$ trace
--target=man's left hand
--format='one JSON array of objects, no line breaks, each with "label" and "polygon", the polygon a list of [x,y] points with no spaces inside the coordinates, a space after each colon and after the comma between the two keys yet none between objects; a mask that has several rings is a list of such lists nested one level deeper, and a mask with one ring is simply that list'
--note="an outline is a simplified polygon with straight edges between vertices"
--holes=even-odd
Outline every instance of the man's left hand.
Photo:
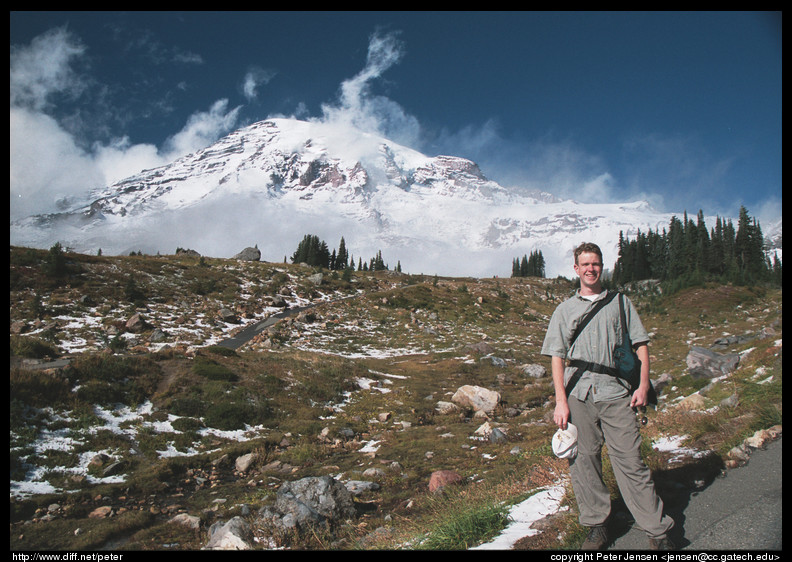
[{"label": "man's left hand", "polygon": [[648,386],[640,385],[638,389],[633,393],[630,405],[632,408],[643,407],[648,404]]}]

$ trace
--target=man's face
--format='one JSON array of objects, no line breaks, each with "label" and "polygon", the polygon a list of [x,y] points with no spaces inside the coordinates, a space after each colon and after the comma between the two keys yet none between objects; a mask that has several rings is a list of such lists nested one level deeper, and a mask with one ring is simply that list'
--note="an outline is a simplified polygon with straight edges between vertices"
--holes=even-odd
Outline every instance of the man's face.
[{"label": "man's face", "polygon": [[588,252],[583,252],[578,257],[577,263],[573,266],[576,273],[580,278],[581,282],[581,286],[589,288],[598,288],[600,279],[602,272],[602,262],[597,254]]}]

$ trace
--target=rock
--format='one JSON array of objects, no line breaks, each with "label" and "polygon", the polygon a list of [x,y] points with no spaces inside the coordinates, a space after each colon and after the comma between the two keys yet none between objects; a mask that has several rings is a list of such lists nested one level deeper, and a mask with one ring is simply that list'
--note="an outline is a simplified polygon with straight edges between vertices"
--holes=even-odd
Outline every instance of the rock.
[{"label": "rock", "polygon": [[494,428],[489,436],[489,441],[492,443],[501,443],[507,441],[507,436],[502,430],[498,428]]},{"label": "rock", "polygon": [[435,412],[441,415],[445,415],[457,413],[459,411],[459,407],[455,404],[450,402],[442,401],[438,401],[435,406]]},{"label": "rock", "polygon": [[548,376],[547,370],[544,366],[537,364],[530,364],[522,367],[522,374],[532,378],[539,379],[544,378]]},{"label": "rock", "polygon": [[243,473],[247,472],[251,465],[256,459],[258,455],[254,452],[252,452],[241,456],[236,459],[235,464],[235,468],[238,472]]},{"label": "rock", "polygon": [[690,374],[694,379],[713,378],[724,376],[729,374],[735,370],[739,363],[739,355],[735,354],[722,354],[697,346],[693,346],[687,356],[686,363]]},{"label": "rock", "polygon": [[261,251],[256,247],[248,247],[235,255],[234,255],[232,259],[247,261],[259,261],[261,257]]},{"label": "rock", "polygon": [[376,491],[380,489],[380,485],[374,482],[357,480],[350,480],[344,484],[346,488],[352,495],[356,497],[368,491]]},{"label": "rock", "polygon": [[436,471],[431,474],[428,487],[431,493],[437,493],[442,491],[447,486],[460,483],[464,480],[456,471],[450,470],[439,470],[441,471]]},{"label": "rock", "polygon": [[743,445],[734,447],[728,452],[728,458],[739,463],[747,463],[750,457],[750,454]]},{"label": "rock", "polygon": [[660,395],[665,387],[669,385],[672,379],[671,375],[667,373],[662,373],[660,376],[652,380],[652,384],[654,387],[657,394]]},{"label": "rock", "polygon": [[322,284],[323,278],[323,274],[321,273],[316,273],[316,274],[309,276],[308,279],[311,283],[318,287]]},{"label": "rock", "polygon": [[228,323],[238,323],[239,319],[235,313],[227,308],[223,307],[218,312],[218,316],[221,321]]},{"label": "rock", "polygon": [[110,464],[102,470],[102,476],[105,477],[111,476],[122,473],[126,465],[125,461],[119,460]]},{"label": "rock", "polygon": [[138,333],[144,331],[148,326],[148,325],[143,318],[140,313],[136,313],[129,318],[125,325],[126,331],[133,333]]},{"label": "rock", "polygon": [[243,518],[238,516],[233,518],[226,523],[218,522],[210,528],[210,538],[204,549],[209,550],[249,550],[253,547],[250,544],[253,538],[251,530],[248,524]]},{"label": "rock", "polygon": [[184,255],[194,257],[199,257],[202,255],[195,250],[189,249],[177,248],[175,255],[179,256],[180,255]]},{"label": "rock", "polygon": [[368,468],[363,472],[363,476],[371,478],[381,478],[386,476],[385,471],[379,468]]},{"label": "rock", "polygon": [[722,407],[731,408],[736,407],[739,403],[739,396],[735,393],[722,400],[719,405]]},{"label": "rock", "polygon": [[485,342],[482,341],[478,343],[465,346],[465,351],[475,353],[482,355],[490,355],[495,351],[494,348]]},{"label": "rock", "polygon": [[474,434],[487,438],[492,433],[493,429],[489,422],[486,422],[480,426],[475,430]]},{"label": "rock", "polygon": [[483,412],[489,414],[494,410],[501,401],[501,397],[500,393],[482,387],[471,385],[464,385],[458,389],[452,397],[452,401],[461,407]]},{"label": "rock", "polygon": [[481,358],[480,361],[481,363],[490,362],[494,366],[502,368],[506,366],[506,362],[504,359],[497,357],[493,355],[488,355]]},{"label": "rock", "polygon": [[751,447],[755,449],[764,449],[768,443],[774,438],[772,434],[769,430],[765,429],[756,431],[752,436],[744,440],[744,445]]},{"label": "rock", "polygon": [[93,510],[88,516],[89,518],[96,519],[102,519],[112,515],[112,507],[108,506],[102,506]]},{"label": "rock", "polygon": [[180,513],[169,520],[169,524],[170,523],[178,524],[194,530],[200,530],[200,518],[196,516],[192,516],[186,513]]},{"label": "rock", "polygon": [[686,397],[679,403],[678,408],[685,411],[700,410],[704,410],[706,407],[706,402],[704,397],[697,393]]},{"label": "rock", "polygon": [[151,343],[158,343],[166,340],[168,336],[166,332],[158,328],[152,332],[152,333],[149,339]]},{"label": "rock", "polygon": [[284,483],[277,492],[274,510],[266,510],[261,514],[270,519],[277,526],[288,528],[301,527],[308,527],[319,524],[333,524],[356,516],[356,511],[352,495],[345,485],[329,476],[307,477],[296,481]]}]

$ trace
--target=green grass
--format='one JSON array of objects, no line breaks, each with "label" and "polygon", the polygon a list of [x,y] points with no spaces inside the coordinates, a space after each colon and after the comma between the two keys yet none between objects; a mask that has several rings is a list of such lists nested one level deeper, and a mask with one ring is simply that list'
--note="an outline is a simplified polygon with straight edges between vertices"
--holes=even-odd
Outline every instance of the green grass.
[{"label": "green grass", "polygon": [[500,502],[480,503],[479,501],[469,504],[459,501],[447,506],[447,502],[440,502],[439,515],[439,521],[425,537],[417,541],[415,548],[425,550],[464,550],[476,545],[484,543],[496,536],[509,523],[508,507]]}]

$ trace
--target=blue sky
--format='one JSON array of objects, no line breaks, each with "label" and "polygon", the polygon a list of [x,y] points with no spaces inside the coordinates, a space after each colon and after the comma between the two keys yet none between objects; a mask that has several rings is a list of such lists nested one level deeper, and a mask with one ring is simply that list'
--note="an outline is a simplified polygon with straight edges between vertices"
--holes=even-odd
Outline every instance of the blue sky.
[{"label": "blue sky", "polygon": [[659,211],[736,217],[742,204],[765,225],[781,217],[781,17],[779,13],[722,12],[10,12],[11,217],[55,210],[59,201],[162,164],[207,145],[235,129],[270,116],[291,116],[303,119],[344,119],[430,155],[448,154],[474,159],[487,176],[506,186],[545,191],[586,202],[649,200]]}]

